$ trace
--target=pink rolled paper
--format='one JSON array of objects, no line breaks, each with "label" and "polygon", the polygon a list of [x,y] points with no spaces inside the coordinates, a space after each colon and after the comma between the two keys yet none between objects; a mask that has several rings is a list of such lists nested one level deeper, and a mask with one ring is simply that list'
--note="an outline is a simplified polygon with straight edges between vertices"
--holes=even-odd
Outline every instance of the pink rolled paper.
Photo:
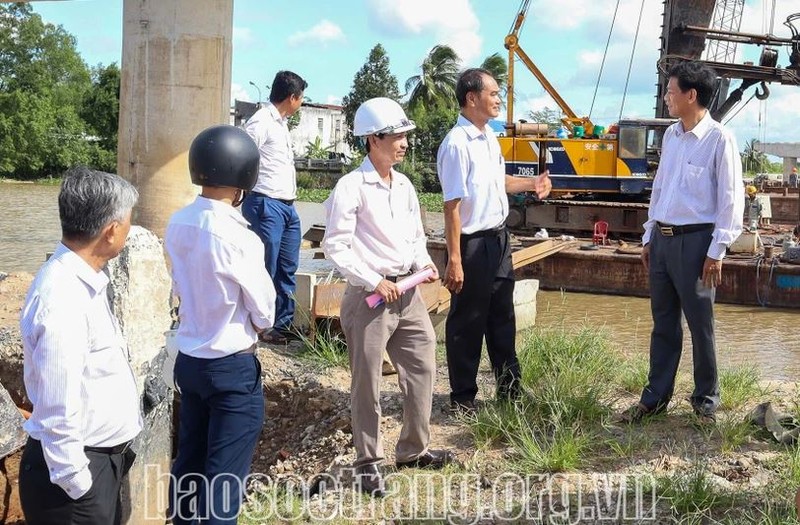
[{"label": "pink rolled paper", "polygon": [[[397,286],[401,293],[402,293],[418,285],[434,275],[433,270],[429,267],[427,267],[411,275],[407,278],[397,283]],[[375,308],[384,302],[384,301],[381,295],[377,293],[373,293],[365,299],[370,308]]]}]

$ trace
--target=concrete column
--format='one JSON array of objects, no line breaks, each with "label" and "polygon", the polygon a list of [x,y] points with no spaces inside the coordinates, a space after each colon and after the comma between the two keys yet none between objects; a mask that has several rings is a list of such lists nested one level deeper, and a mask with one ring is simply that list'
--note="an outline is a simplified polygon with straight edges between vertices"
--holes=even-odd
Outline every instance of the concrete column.
[{"label": "concrete column", "polygon": [[230,99],[233,0],[172,0],[168,1],[124,0],[123,53],[122,59],[118,153],[118,173],[136,186],[141,196],[133,221],[162,237],[169,217],[173,212],[191,201],[198,192],[190,183],[187,164],[187,153],[191,141],[198,132],[210,125],[228,123]]}]

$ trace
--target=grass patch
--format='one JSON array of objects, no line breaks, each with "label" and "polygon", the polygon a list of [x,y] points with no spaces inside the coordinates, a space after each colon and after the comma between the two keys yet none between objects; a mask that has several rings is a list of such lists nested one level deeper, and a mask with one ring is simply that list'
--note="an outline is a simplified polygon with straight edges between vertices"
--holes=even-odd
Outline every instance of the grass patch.
[{"label": "grass patch", "polygon": [[681,523],[700,523],[705,519],[710,518],[712,509],[730,505],[732,499],[730,495],[724,493],[714,484],[704,463],[693,463],[688,470],[671,476],[661,478],[658,483],[660,497],[667,502],[672,510],[674,516],[682,519]]},{"label": "grass patch", "polygon": [[639,395],[642,391],[647,383],[649,368],[649,362],[647,358],[641,355],[636,355],[628,358],[620,370],[616,380],[624,391],[632,394]]},{"label": "grass patch", "polygon": [[334,367],[349,368],[349,356],[345,337],[341,332],[333,328],[327,320],[319,321],[317,329],[313,336],[299,333],[302,346],[298,354],[299,358],[323,370]]},{"label": "grass patch", "polygon": [[615,387],[612,378],[614,370],[618,369],[621,358],[611,350],[607,340],[600,332],[584,329],[571,333],[559,328],[544,331],[536,330],[529,332],[520,347],[519,356],[523,394],[515,403],[487,403],[476,416],[467,421],[478,446],[508,445],[513,451],[510,465],[519,472],[557,472],[579,468],[584,465],[599,426],[611,411],[611,401]]},{"label": "grass patch", "polygon": [[765,393],[760,384],[760,373],[757,368],[742,366],[740,367],[731,368],[721,370],[720,375],[720,390],[721,394],[720,405],[720,409],[725,410],[738,409],[742,407],[747,403],[751,403]]},{"label": "grass patch", "polygon": [[[297,187],[297,200],[303,202],[323,203],[328,197],[332,190],[324,188],[311,188]],[[421,206],[430,212],[443,212],[443,197],[441,193],[418,193],[418,198]]]},{"label": "grass patch", "polygon": [[443,212],[443,197],[442,193],[418,193],[419,202],[421,207],[425,208],[429,212]]},{"label": "grass patch", "polygon": [[733,452],[747,442],[752,432],[753,427],[739,415],[730,413],[722,414],[718,413],[716,423],[713,434],[719,436],[720,440],[720,450],[723,452]]}]

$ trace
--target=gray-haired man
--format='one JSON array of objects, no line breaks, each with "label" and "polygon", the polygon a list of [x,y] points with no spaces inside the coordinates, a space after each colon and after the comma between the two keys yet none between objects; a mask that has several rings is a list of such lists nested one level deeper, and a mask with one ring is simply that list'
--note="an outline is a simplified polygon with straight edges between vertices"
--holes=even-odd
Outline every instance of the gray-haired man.
[{"label": "gray-haired man", "polygon": [[102,268],[123,249],[131,224],[131,211],[139,197],[136,189],[116,175],[80,168],[66,174],[58,199],[63,237],[51,258],[38,272],[28,292],[21,319],[24,353],[24,382],[34,409],[24,428],[30,435],[21,461],[19,483],[21,501],[27,524],[101,524],[120,523],[120,482],[136,457],[128,446],[141,430],[138,391],[127,357],[126,344],[110,308],[106,292],[108,278]]}]

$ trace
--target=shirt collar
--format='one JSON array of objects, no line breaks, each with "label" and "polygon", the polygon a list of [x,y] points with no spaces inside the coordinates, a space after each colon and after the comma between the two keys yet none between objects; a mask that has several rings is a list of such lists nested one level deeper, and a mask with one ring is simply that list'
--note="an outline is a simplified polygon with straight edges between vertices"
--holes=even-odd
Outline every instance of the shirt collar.
[{"label": "shirt collar", "polygon": [[486,135],[486,128],[482,130],[478,128],[469,120],[460,113],[456,124],[463,128],[466,133],[471,140],[478,138]]},{"label": "shirt collar", "polygon": [[282,117],[276,107],[272,103],[268,103],[265,107],[265,108],[276,121],[281,122],[287,120]]},{"label": "shirt collar", "polygon": [[209,210],[223,215],[227,215],[239,223],[246,227],[250,224],[246,220],[235,208],[228,204],[217,200],[211,199],[198,195],[194,203],[195,206],[202,210]]},{"label": "shirt collar", "polygon": [[75,275],[94,291],[96,294],[102,292],[110,280],[104,271],[97,271],[78,255],[62,243],[59,242],[51,258],[52,261],[58,261],[75,273]]},{"label": "shirt collar", "polygon": [[[360,167],[363,177],[364,182],[372,184],[381,184],[385,186],[382,178],[375,168],[367,154],[364,159]],[[392,167],[391,171],[393,184],[403,184],[403,181],[397,176],[397,172]]]},{"label": "shirt collar", "polygon": [[691,133],[699,139],[701,139],[709,132],[714,121],[713,120],[708,109],[707,108],[704,116],[695,126],[692,130],[685,132],[683,127],[683,123],[680,119],[676,128],[677,135],[680,136],[686,133]]}]

